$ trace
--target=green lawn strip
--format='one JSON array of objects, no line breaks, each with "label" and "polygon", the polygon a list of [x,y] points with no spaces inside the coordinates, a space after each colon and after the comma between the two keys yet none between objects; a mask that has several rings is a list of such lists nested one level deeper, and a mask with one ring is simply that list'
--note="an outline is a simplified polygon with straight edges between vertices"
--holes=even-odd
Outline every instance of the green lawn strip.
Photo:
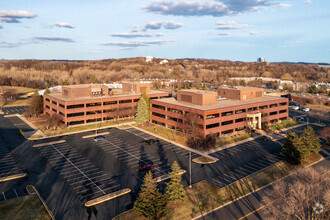
[{"label": "green lawn strip", "polygon": [[[190,219],[212,210],[218,207],[256,190],[261,187],[266,185],[280,178],[285,176],[296,167],[285,162],[281,161],[260,171],[242,179],[233,184],[220,188],[204,180],[197,183],[193,184],[192,188],[186,187],[186,199],[183,203],[175,204],[168,204],[168,214],[164,219],[176,219],[180,220],[185,219]],[[140,219],[145,219],[136,214],[132,209],[114,218],[117,220]]]},{"label": "green lawn strip", "polygon": [[39,129],[47,135],[49,136],[52,135],[56,135],[74,132],[82,131],[92,129],[99,129],[105,127],[114,125],[118,125],[129,122],[131,122],[134,120],[131,118],[127,119],[120,119],[116,121],[119,123],[117,123],[112,120],[106,121],[96,124],[80,125],[82,126],[68,127],[62,128],[58,127],[56,130],[52,129],[45,130],[41,122],[37,122],[38,120],[39,119],[35,119],[34,122],[31,118],[27,120],[33,121],[33,124]]},{"label": "green lawn strip", "polygon": [[141,128],[145,130],[158,135],[165,138],[175,142],[179,143],[183,145],[186,145],[186,142],[188,138],[188,136],[181,132],[170,130],[172,129],[165,128],[161,126],[152,126],[148,128],[146,127],[139,126],[139,128]]},{"label": "green lawn strip", "polygon": [[291,120],[286,120],[288,121],[282,121],[278,123],[271,125],[268,127],[272,130],[280,130],[286,128],[287,128],[300,124],[299,122]]},{"label": "green lawn strip", "polygon": [[18,100],[11,100],[7,101],[7,103],[3,106],[6,107],[20,106],[24,106],[29,105],[29,103],[28,99],[20,99]]},{"label": "green lawn strip", "polygon": [[51,219],[51,218],[48,213],[39,199],[37,195],[29,195],[27,196],[18,198],[0,202],[0,213],[1,219],[8,220],[25,220],[29,219],[40,220],[46,220]]},{"label": "green lawn strip", "polygon": [[252,136],[246,133],[237,133],[239,134],[235,134],[230,136],[224,137],[220,137],[218,140],[217,138],[216,147],[220,147],[237,142],[243,140],[247,139],[251,137]]}]

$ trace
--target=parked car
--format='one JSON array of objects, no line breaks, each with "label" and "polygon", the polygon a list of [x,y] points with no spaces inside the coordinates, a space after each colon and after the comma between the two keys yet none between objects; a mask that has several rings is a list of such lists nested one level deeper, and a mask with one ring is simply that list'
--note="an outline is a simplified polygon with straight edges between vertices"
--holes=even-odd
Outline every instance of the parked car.
[{"label": "parked car", "polygon": [[297,117],[297,119],[295,120],[302,122],[304,121],[304,117]]},{"label": "parked car", "polygon": [[94,136],[94,141],[97,142],[105,139],[105,137],[103,136],[96,136],[95,138]]},{"label": "parked car", "polygon": [[320,137],[319,140],[319,141],[321,144],[329,142],[326,140],[328,139],[324,137]]},{"label": "parked car", "polygon": [[302,111],[307,112],[311,110],[308,108],[303,108]]},{"label": "parked car", "polygon": [[299,110],[299,107],[297,106],[290,106],[289,109],[292,110]]},{"label": "parked car", "polygon": [[266,136],[262,136],[262,140],[265,141],[271,141],[271,139],[270,138]]},{"label": "parked car", "polygon": [[155,166],[152,164],[146,164],[144,163],[140,165],[139,171],[146,171],[151,169]]}]

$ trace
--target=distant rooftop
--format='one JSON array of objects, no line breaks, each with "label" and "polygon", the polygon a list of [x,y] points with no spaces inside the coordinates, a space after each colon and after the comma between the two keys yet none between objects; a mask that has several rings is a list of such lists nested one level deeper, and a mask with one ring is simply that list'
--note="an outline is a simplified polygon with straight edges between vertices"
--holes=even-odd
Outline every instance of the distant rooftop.
[{"label": "distant rooftop", "polygon": [[199,94],[201,94],[214,93],[215,91],[202,90],[192,89],[182,89],[184,90],[179,90],[181,91],[194,93]]},{"label": "distant rooftop", "polygon": [[221,87],[224,89],[239,90],[239,91],[248,90],[263,89],[263,88],[254,87],[242,86],[238,86],[234,87]]},{"label": "distant rooftop", "polygon": [[227,99],[225,100],[218,100],[216,104],[208,105],[198,105],[186,102],[182,102],[178,101],[174,98],[169,98],[159,99],[155,100],[155,101],[163,103],[171,104],[179,106],[192,108],[200,110],[212,110],[237,106],[250,104],[259,103],[270,101],[281,100],[286,100],[286,98],[277,97],[273,96],[264,96],[263,98],[259,98],[248,100],[231,100]]}]

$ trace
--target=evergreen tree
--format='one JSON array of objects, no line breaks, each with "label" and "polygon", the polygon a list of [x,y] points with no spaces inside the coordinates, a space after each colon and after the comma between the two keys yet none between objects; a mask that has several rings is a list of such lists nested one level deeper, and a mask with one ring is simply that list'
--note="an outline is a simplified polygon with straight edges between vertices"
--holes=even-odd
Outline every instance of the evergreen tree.
[{"label": "evergreen tree", "polygon": [[44,94],[50,94],[51,92],[48,87],[47,87],[44,92]]},{"label": "evergreen tree", "polygon": [[296,136],[295,132],[289,131],[289,134],[288,132],[287,137],[284,141],[283,147],[281,151],[281,155],[288,161],[293,164],[300,164],[301,162],[301,154],[299,149],[301,144],[303,144],[301,140],[298,136]]},{"label": "evergreen tree", "polygon": [[308,151],[316,154],[319,153],[321,145],[318,140],[318,138],[313,129],[310,125],[303,130],[303,131],[301,135],[302,140],[306,147]]},{"label": "evergreen tree", "polygon": [[166,198],[158,191],[156,182],[153,179],[152,173],[150,171],[145,175],[143,183],[137,199],[134,203],[134,210],[138,213],[149,219],[159,219],[164,216],[166,215],[166,207],[167,205]]},{"label": "evergreen tree", "polygon": [[67,79],[66,79],[62,81],[62,85],[68,85]]},{"label": "evergreen tree", "polygon": [[146,102],[144,98],[142,97],[141,97],[138,102],[137,107],[137,111],[135,117],[135,121],[138,125],[143,124],[149,120],[149,115]]},{"label": "evergreen tree", "polygon": [[147,119],[149,122],[150,118],[150,100],[148,96],[146,91],[144,90],[141,95],[144,99],[146,103],[147,107]]},{"label": "evergreen tree", "polygon": [[180,167],[176,161],[174,161],[171,168],[172,168],[172,170],[169,174],[170,180],[167,184],[166,191],[165,189],[165,194],[168,200],[174,202],[180,202],[184,201],[185,197],[185,192],[182,184],[181,183],[181,178],[182,174],[179,174],[180,170]]}]

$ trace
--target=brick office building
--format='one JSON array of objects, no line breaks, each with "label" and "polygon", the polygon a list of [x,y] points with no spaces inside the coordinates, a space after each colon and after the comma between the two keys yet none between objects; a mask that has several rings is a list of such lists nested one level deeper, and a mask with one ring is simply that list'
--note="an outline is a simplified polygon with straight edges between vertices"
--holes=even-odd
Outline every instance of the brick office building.
[{"label": "brick office building", "polygon": [[131,116],[135,114],[137,103],[143,91],[146,91],[150,99],[155,99],[167,97],[171,97],[171,93],[167,92],[151,90],[150,85],[134,83],[123,83],[123,89],[111,89],[106,86],[97,84],[87,85],[77,85],[63,86],[61,93],[44,94],[44,112],[50,115],[55,114],[67,125],[80,124],[106,120],[121,117]]},{"label": "brick office building", "polygon": [[[184,131],[185,127],[184,121],[188,120],[187,113],[194,113],[199,129],[204,136],[211,134],[223,135],[239,131],[245,129],[247,125],[252,126],[258,129],[262,129],[262,124],[275,122],[279,120],[284,120],[288,119],[288,99],[279,97],[268,96],[264,96],[264,89],[245,87],[238,87],[236,88],[221,88],[216,92],[197,90],[180,90],[177,94],[177,99],[173,98],[168,98],[156,100],[151,100],[150,116],[151,122],[174,130]],[[219,94],[221,98],[217,98]]]}]

